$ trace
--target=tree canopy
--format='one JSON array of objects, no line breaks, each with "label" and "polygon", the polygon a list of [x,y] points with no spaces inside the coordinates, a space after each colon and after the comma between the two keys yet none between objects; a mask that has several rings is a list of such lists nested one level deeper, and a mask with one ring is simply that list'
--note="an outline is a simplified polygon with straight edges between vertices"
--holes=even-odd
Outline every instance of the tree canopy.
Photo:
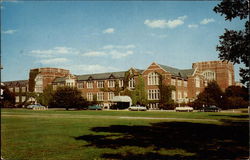
[{"label": "tree canopy", "polygon": [[219,41],[220,45],[217,45],[216,49],[220,52],[218,57],[222,60],[226,60],[235,63],[239,64],[241,63],[245,65],[243,68],[240,68],[240,76],[242,77],[241,82],[245,84],[249,88],[250,71],[249,66],[249,57],[248,53],[250,48],[250,44],[249,23],[249,19],[248,21],[250,11],[249,6],[249,0],[224,0],[213,9],[215,12],[225,16],[225,20],[229,20],[230,21],[235,18],[246,21],[245,24],[244,29],[238,31],[225,29],[225,33],[219,37],[220,39]]},{"label": "tree canopy", "polygon": [[15,94],[13,92],[9,91],[9,89],[5,86],[1,85],[0,89],[1,89],[2,94],[1,97],[1,101],[0,103],[1,107],[13,107],[15,104]]},{"label": "tree canopy", "polygon": [[87,102],[81,95],[81,91],[80,91],[75,88],[70,87],[66,86],[65,87],[61,87],[57,89],[53,95],[53,97],[50,102],[49,105],[50,107],[59,108],[66,108],[67,111],[70,108],[78,108],[78,109],[82,108],[87,107]]}]

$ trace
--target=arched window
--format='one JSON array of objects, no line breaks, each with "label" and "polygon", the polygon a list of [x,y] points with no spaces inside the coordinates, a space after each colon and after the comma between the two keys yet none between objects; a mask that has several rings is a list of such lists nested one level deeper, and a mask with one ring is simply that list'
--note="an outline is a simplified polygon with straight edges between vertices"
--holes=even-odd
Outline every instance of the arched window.
[{"label": "arched window", "polygon": [[195,85],[196,87],[200,87],[200,79],[201,78],[197,77],[195,79]]},{"label": "arched window", "polygon": [[228,74],[228,81],[230,87],[232,84],[232,75],[230,71]]},{"label": "arched window", "polygon": [[216,80],[216,76],[215,72],[208,70],[206,72],[205,70],[202,74],[205,78],[205,79],[209,81],[213,81]]},{"label": "arched window", "polygon": [[159,85],[159,74],[155,73],[157,72],[153,72],[149,74],[148,77],[148,85]]}]

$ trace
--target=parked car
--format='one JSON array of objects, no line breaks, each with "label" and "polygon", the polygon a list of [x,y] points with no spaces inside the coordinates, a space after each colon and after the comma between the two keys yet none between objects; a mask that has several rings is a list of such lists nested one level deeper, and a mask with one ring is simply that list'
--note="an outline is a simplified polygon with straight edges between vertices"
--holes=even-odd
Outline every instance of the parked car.
[{"label": "parked car", "polygon": [[184,107],[176,107],[175,110],[177,112],[193,112],[193,107],[186,106]]},{"label": "parked car", "polygon": [[221,110],[221,108],[217,107],[213,105],[213,106],[204,107],[203,111],[206,112],[220,112]]},{"label": "parked car", "polygon": [[97,105],[91,105],[93,106],[88,106],[88,109],[91,110],[102,110],[102,107]]},{"label": "parked car", "polygon": [[147,111],[147,108],[144,106],[131,106],[127,109],[130,111]]},{"label": "parked car", "polygon": [[29,105],[25,108],[29,109],[38,110],[43,110],[48,109],[46,107],[40,104],[31,104],[32,105]]}]

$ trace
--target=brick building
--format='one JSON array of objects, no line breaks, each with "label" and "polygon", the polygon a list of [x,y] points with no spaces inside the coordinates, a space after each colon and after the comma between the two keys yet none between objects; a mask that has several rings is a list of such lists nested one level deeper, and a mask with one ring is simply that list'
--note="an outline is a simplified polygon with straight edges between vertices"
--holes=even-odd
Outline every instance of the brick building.
[{"label": "brick building", "polygon": [[64,77],[69,75],[70,74],[69,70],[62,69],[58,68],[34,68],[36,69],[31,69],[29,75],[29,92],[31,92],[42,93],[44,89],[47,85],[52,84],[52,82],[56,79],[54,78],[60,77]]},{"label": "brick building", "polygon": [[[154,62],[150,65],[146,69],[142,70],[131,68],[127,71],[94,74],[78,75],[72,75],[69,70],[54,68],[38,68],[30,70],[29,81],[24,81],[26,85],[26,91],[40,93],[42,93],[44,88],[48,85],[51,84],[54,90],[60,86],[66,86],[77,87],[82,93],[83,97],[90,101],[92,101],[96,95],[96,100],[100,102],[103,106],[108,108],[111,104],[111,100],[117,91],[117,86],[122,90],[126,89],[132,90],[135,88],[139,74],[143,77],[145,84],[145,89],[147,93],[147,98],[149,102],[149,109],[158,109],[160,94],[159,84],[171,85],[175,86],[176,90],[172,92],[172,99],[178,103],[193,101],[197,96],[197,95],[203,91],[209,81],[215,80],[224,91],[229,85],[235,85],[233,64],[220,61],[209,61],[205,62],[201,62],[193,63],[191,69],[179,69],[164,65],[158,64]],[[18,86],[18,83],[13,83],[12,88],[16,85]]]},{"label": "brick building", "polygon": [[9,90],[15,94],[15,101],[17,104],[22,103],[28,100],[27,94],[28,90],[28,80],[20,80],[18,81],[8,81],[3,83],[4,85],[4,86],[8,87]]}]

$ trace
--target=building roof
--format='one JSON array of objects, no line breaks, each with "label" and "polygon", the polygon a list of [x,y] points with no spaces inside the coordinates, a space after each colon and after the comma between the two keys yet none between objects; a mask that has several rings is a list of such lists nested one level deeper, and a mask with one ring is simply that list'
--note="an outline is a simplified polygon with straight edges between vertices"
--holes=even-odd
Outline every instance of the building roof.
[{"label": "building roof", "polygon": [[125,72],[127,71],[122,71],[120,72],[115,72],[101,73],[95,74],[79,75],[77,76],[77,80],[80,81],[87,80],[91,78],[97,80],[105,79],[114,78],[121,78],[125,77]]},{"label": "building roof", "polygon": [[19,80],[15,81],[9,81],[3,82],[4,85],[10,87],[15,87],[19,86],[19,87],[23,86],[27,86],[28,84],[28,80]]},{"label": "building roof", "polygon": [[178,77],[187,78],[187,77],[192,75],[193,74],[195,69],[179,69],[164,65],[159,64],[160,67],[164,69],[164,70],[169,72],[173,75]]},{"label": "building roof", "polygon": [[56,77],[53,82],[56,83],[64,82],[66,79],[66,77]]}]

